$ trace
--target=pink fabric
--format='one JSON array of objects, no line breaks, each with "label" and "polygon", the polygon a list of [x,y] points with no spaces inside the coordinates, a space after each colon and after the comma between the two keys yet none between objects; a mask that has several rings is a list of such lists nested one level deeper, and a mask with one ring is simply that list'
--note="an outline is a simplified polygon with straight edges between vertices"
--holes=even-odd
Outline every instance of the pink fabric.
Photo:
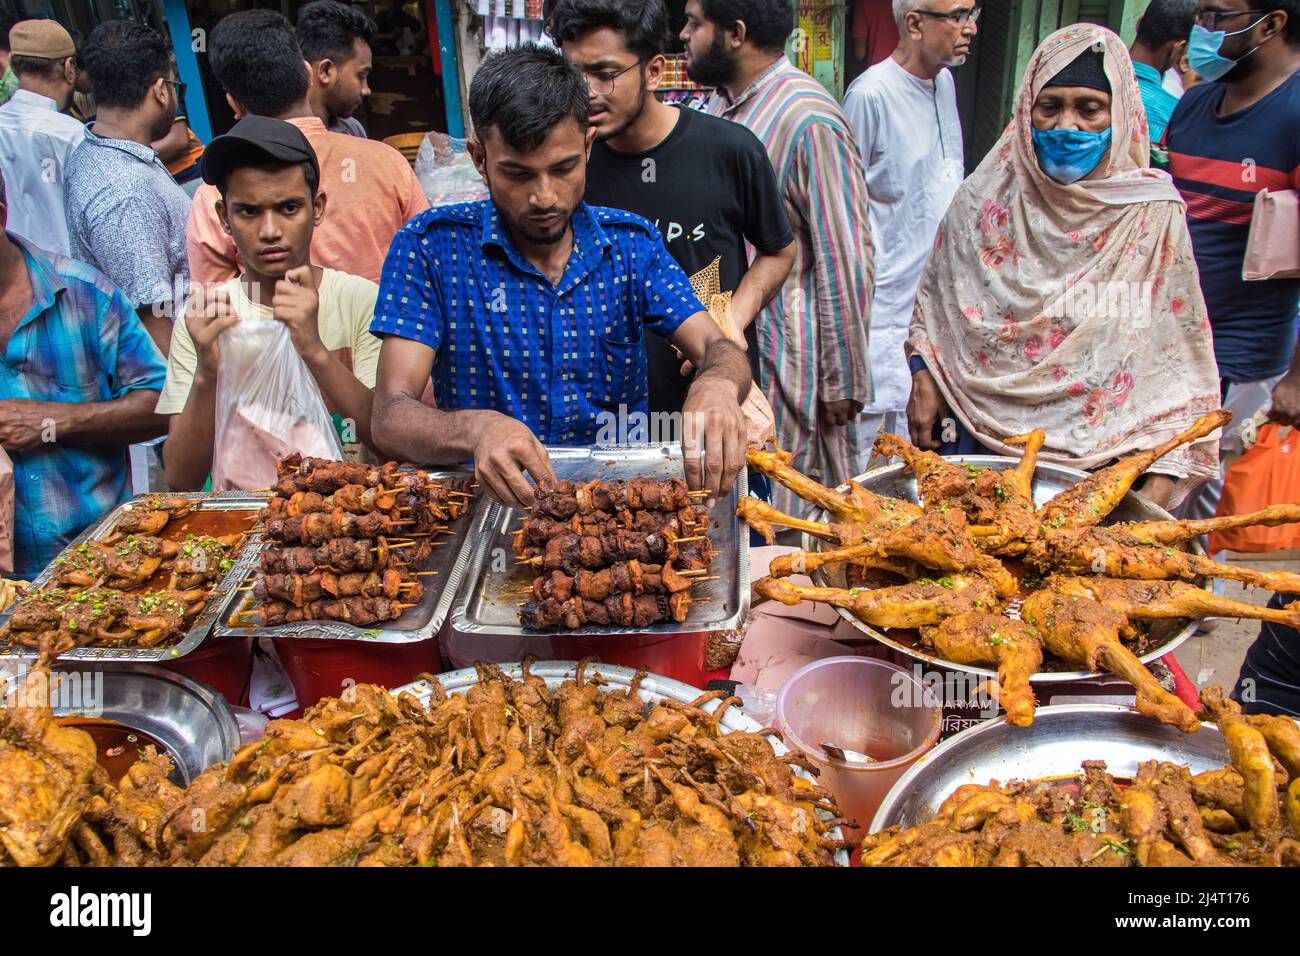
[{"label": "pink fabric", "polygon": [[[1116,34],[1093,24],[1076,24],[1051,34],[1035,52],[1016,100],[1014,118],[977,170],[961,185],[940,228],[920,286],[907,349],[924,357],[950,407],[980,443],[1017,458],[1001,439],[1040,427],[1048,432],[1042,460],[1092,470],[1119,456],[1154,447],[1220,404],[1218,373],[1182,201],[1166,173],[1150,169],[1145,116],[1128,52]],[[1092,177],[1067,186],[1054,181],[1040,169],[1032,142],[1031,106],[1047,81],[1086,48],[1101,43],[1112,90],[1112,147]],[[1217,438],[1208,438],[1172,452],[1154,469],[1183,478],[1177,495],[1218,473]]]}]

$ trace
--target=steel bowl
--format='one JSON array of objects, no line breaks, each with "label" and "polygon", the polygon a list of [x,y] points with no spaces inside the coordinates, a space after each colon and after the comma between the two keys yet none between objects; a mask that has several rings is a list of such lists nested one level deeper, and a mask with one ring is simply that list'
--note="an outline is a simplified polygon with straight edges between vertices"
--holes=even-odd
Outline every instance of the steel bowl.
[{"label": "steel bowl", "polygon": [[[910,645],[864,622],[844,608],[835,608],[841,617],[876,640],[914,659],[943,668],[996,678],[996,669],[952,662],[917,646]],[[871,470],[853,479],[869,491],[919,504],[916,478],[906,468],[905,463],[899,462]],[[1036,468],[1032,488],[1034,504],[1040,507],[1060,492],[1087,477],[1087,473],[1068,467],[1040,462]],[[1197,622],[1193,620],[1159,620],[1151,623],[1150,632],[1157,642],[1138,659],[1145,664],[1173,651],[1196,632]],[[1105,522],[1171,520],[1173,516],[1140,494],[1129,492]],[[945,460],[959,464],[999,468],[1013,467],[1019,459],[988,455],[945,456]],[[1037,683],[1076,681],[1096,678],[1098,674],[1085,670],[1073,671],[1038,671],[1030,679]],[[818,585],[837,587],[846,586],[842,569],[816,570],[811,576]],[[823,550],[827,543],[804,533],[801,543],[805,551]],[[826,511],[819,511],[816,520],[829,521]],[[1202,554],[1199,545],[1193,544],[1191,549]],[[846,492],[847,484],[838,489]]]},{"label": "steel bowl", "polygon": [[[639,684],[638,695],[650,705],[666,699],[686,705],[703,694],[703,690],[660,675],[648,674]],[[584,672],[585,677],[599,682],[605,690],[630,688],[638,671],[627,667],[590,662]],[[539,661],[529,666],[529,674],[543,678],[549,690],[555,690],[566,680],[575,678],[578,663],[570,661]],[[480,681],[478,673],[471,667],[438,675],[438,680],[446,692],[463,694]],[[763,727],[735,707],[730,707],[718,722],[721,733],[740,732],[758,733]],[[417,680],[391,691],[395,695],[406,692],[416,697],[426,709],[433,689],[428,680]],[[519,681],[523,677],[521,663],[498,665],[508,677]],[[769,738],[777,756],[784,755],[789,749],[775,736]],[[834,856],[838,866],[849,866],[849,852],[841,849]],[[712,699],[700,708],[711,713],[722,702]],[[837,826],[826,834],[833,839],[843,839],[842,833]],[[808,772],[796,766],[791,769],[800,776],[812,780]]]},{"label": "steel bowl", "polygon": [[1158,760],[1187,765],[1193,774],[1223,767],[1230,761],[1225,741],[1216,726],[1204,722],[1199,731],[1190,735],[1119,705],[1080,704],[1041,707],[1029,727],[1012,727],[1002,718],[982,723],[957,734],[923,756],[898,779],[878,809],[869,831],[874,833],[893,825],[912,826],[932,820],[943,800],[962,784],[1075,777],[1084,760],[1103,760],[1112,776],[1133,778],[1140,762]]},{"label": "steel bowl", "polygon": [[[175,768],[170,779],[179,786],[187,786],[207,767],[231,759],[240,742],[238,726],[226,701],[208,686],[161,667],[142,664],[127,664],[106,668],[64,663],[54,674],[51,691],[54,716],[85,716],[115,721],[156,738],[166,748]],[[63,688],[81,681],[82,692],[64,696]],[[62,700],[77,699],[76,705],[58,706]]]}]

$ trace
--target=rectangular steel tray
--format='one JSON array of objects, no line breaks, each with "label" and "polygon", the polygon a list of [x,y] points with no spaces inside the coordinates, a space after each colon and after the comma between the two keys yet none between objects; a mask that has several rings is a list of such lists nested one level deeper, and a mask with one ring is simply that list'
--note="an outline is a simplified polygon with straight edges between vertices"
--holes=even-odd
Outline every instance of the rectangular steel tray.
[{"label": "rectangular steel tray", "polygon": [[[397,619],[373,628],[363,628],[336,621],[299,622],[269,627],[250,627],[231,624],[231,619],[246,602],[242,600],[231,601],[223,610],[214,632],[220,636],[261,636],[279,638],[337,639],[378,643],[412,643],[436,637],[444,624],[469,561],[472,545],[488,517],[490,499],[479,491],[471,489],[477,498],[461,517],[450,524],[448,534],[437,539],[446,543],[435,548],[425,565],[415,570],[435,570],[438,574],[422,579],[425,585],[422,597],[415,607],[409,608]],[[260,531],[251,542],[235,569],[241,582],[258,573],[261,552],[266,541]],[[433,478],[472,478],[473,472],[465,470],[426,471]]]},{"label": "rectangular steel tray", "polygon": [[[114,647],[84,647],[71,650],[59,655],[58,661],[85,661],[119,663],[157,662],[175,659],[190,653],[203,641],[230,601],[242,576],[239,572],[240,565],[253,546],[251,533],[229,571],[214,587],[203,610],[179,642],[169,646],[149,648]],[[135,502],[150,498],[182,499],[199,502],[196,510],[261,511],[268,496],[241,491],[224,492],[154,493],[139,496],[114,508],[110,513],[88,528],[63,550],[66,554],[86,541],[103,539],[111,533],[120,515]],[[37,650],[0,644],[0,659],[35,659],[38,655]],[[52,562],[32,582],[31,591],[47,586],[53,578],[54,566]],[[6,623],[16,607],[17,602],[0,615],[0,625]]]},{"label": "rectangular steel tray", "polygon": [[[518,621],[519,596],[506,593],[528,587],[536,576],[515,561],[511,531],[522,514],[493,501],[483,533],[479,537],[452,614],[452,627],[457,633],[502,636],[546,636],[562,632],[525,630]],[[739,498],[748,493],[746,473],[742,470],[729,498],[717,501],[710,511],[710,541],[716,553],[711,571],[720,577],[691,592],[694,597],[711,599],[708,604],[692,603],[685,622],[665,622],[647,627],[586,626],[579,633],[589,635],[693,633],[738,627],[748,608],[750,584],[748,538],[735,514]],[[558,479],[579,481],[627,479],[637,477],[669,478],[683,476],[680,446],[674,443],[659,445],[572,447],[547,448]]]}]

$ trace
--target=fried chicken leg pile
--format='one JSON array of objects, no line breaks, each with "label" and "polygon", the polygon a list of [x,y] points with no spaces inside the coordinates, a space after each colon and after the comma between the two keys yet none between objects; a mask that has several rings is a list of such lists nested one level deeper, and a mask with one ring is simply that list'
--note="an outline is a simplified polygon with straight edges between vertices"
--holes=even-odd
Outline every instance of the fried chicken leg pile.
[{"label": "fried chicken leg pile", "polygon": [[1215,687],[1202,691],[1202,717],[1216,722],[1227,741],[1231,765],[1192,776],[1186,766],[1153,760],[1140,764],[1132,782],[1117,781],[1100,761],[1085,761],[1077,794],[1067,787],[1021,782],[962,785],[945,798],[933,820],[907,829],[892,827],[864,838],[861,862],[863,866],[1300,866],[1300,727],[1288,717],[1246,716]]},{"label": "fried chicken leg pile", "polygon": [[[1005,440],[1025,447],[1023,458],[1008,470],[958,464],[887,433],[877,437],[876,449],[887,457],[901,457],[916,478],[921,506],[873,493],[850,481],[844,491],[831,490],[792,469],[786,452],[749,451],[748,463],[825,511],[831,520],[819,523],[784,515],[754,498],[743,499],[737,513],[771,542],[776,527],[800,530],[828,543],[826,549],[780,556],[753,589],[761,596],[792,605],[807,600],[841,606],[875,628],[919,629],[921,644],[954,664],[997,668],[999,699],[1012,725],[1030,725],[1036,704],[1028,679],[1041,669],[1081,669],[1118,674],[1136,686],[1136,710],[1191,732],[1200,724],[1190,707],[1160,686],[1136,655],[1147,632],[1134,622],[1213,615],[1270,620],[1300,628],[1300,601],[1278,610],[1226,599],[1189,583],[1205,577],[1224,577],[1283,592],[1300,592],[1300,573],[1254,571],[1218,563],[1179,548],[1189,539],[1218,529],[1300,522],[1300,504],[1274,505],[1253,514],[1192,521],[1150,521],[1101,525],[1148,467],[1178,446],[1202,438],[1230,422],[1230,412],[1218,411],[1203,416],[1182,434],[1094,473],[1037,508],[1032,500],[1032,478],[1045,435],[1039,430]],[[832,565],[847,566],[847,588],[807,587],[783,579]],[[881,586],[880,571],[898,577],[899,583]]]},{"label": "fried chicken leg pile", "polygon": [[480,667],[481,681],[464,696],[446,695],[436,681],[427,710],[411,696],[396,698],[374,685],[358,685],[343,699],[324,699],[296,720],[272,720],[263,741],[244,746],[229,764],[210,767],[185,790],[166,782],[165,760],[149,755],[133,766],[118,788],[108,784],[87,733],[53,724],[47,708],[0,708],[0,865],[203,865],[207,866],[378,865],[651,866],[685,865],[828,866],[841,845],[827,835],[838,822],[830,795],[791,769],[796,757],[778,758],[765,735],[719,732],[721,716],[738,698],[723,699],[711,715],[699,706],[722,695],[714,691],[687,705],[668,702],[647,707],[634,689],[606,692],[585,676],[585,665],[553,692],[524,663],[522,680],[509,679],[497,667]]}]

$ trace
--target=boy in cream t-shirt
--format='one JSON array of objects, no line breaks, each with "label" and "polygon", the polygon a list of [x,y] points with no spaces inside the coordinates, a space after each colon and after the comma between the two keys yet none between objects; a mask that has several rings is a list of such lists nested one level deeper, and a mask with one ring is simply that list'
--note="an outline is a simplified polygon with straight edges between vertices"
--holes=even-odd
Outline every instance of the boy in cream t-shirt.
[{"label": "boy in cream t-shirt", "polygon": [[313,229],[325,216],[327,196],[318,190],[319,169],[314,151],[298,128],[276,119],[248,116],[210,143],[203,158],[203,180],[216,186],[222,197],[216,206],[223,227],[233,238],[246,269],[240,277],[210,288],[193,288],[183,316],[174,326],[165,384],[155,410],[172,418],[163,454],[167,483],[175,490],[201,489],[213,467],[216,396],[221,360],[218,336],[242,319],[273,318],[288,326],[292,343],[316,382],[343,440],[369,446],[373,391],[381,342],[369,333],[378,289],[370,280],[311,265],[309,251]]}]

